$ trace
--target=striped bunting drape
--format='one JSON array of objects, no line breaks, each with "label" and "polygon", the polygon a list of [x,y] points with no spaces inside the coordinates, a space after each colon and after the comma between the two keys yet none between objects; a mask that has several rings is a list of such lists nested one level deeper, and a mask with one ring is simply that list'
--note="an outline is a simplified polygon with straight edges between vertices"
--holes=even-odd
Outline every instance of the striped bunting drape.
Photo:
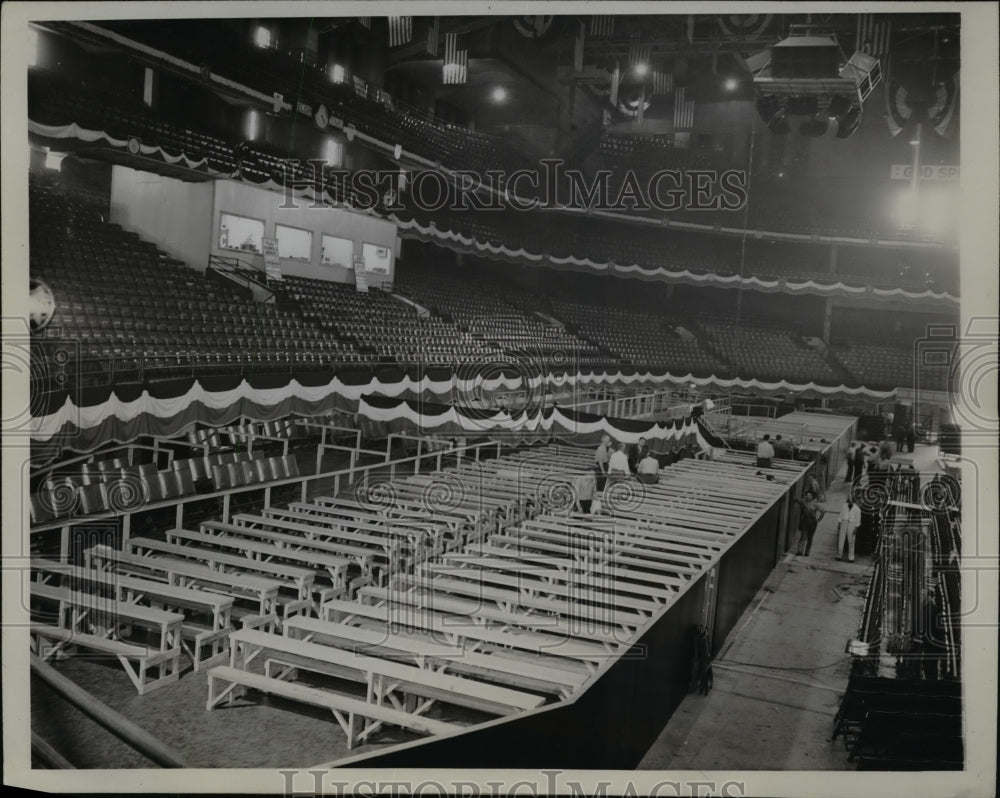
[{"label": "striped bunting drape", "polygon": [[412,37],[412,23],[413,21],[411,16],[392,16],[388,18],[389,26],[389,47],[396,47],[409,42]]},{"label": "striped bunting drape", "polygon": [[694,123],[694,100],[686,100],[686,89],[682,87],[675,90],[674,117],[674,125],[675,129],[689,129],[693,127]]},{"label": "striped bunting drape", "polygon": [[610,15],[592,15],[590,19],[590,27],[589,32],[592,37],[601,37],[612,36],[614,29],[614,16]]},{"label": "striped bunting drape", "polygon": [[888,57],[891,41],[891,22],[887,20],[876,20],[875,14],[858,14],[856,49],[878,58]]},{"label": "striped bunting drape", "polygon": [[458,49],[457,33],[445,33],[444,40],[443,84],[448,85],[465,84],[467,80],[468,54],[467,49]]},{"label": "striped bunting drape", "polygon": [[629,47],[627,59],[627,64],[630,68],[640,64],[648,65],[651,57],[652,47],[649,43],[632,42]]},{"label": "striped bunting drape", "polygon": [[435,57],[438,55],[439,45],[440,17],[434,17],[428,25],[426,49],[427,53]]},{"label": "striped bunting drape", "polygon": [[653,95],[658,95],[663,96],[671,94],[674,90],[673,79],[673,72],[667,71],[664,65],[661,63],[656,65],[652,72],[652,77],[651,86]]}]

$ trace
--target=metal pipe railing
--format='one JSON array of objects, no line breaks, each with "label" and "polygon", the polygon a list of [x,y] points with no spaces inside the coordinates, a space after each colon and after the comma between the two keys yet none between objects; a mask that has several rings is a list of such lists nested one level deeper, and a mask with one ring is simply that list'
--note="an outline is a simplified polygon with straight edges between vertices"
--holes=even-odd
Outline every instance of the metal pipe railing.
[{"label": "metal pipe railing", "polygon": [[160,766],[170,768],[185,768],[189,765],[175,752],[161,741],[81,688],[69,679],[58,672],[35,654],[30,654],[30,664],[32,672],[71,704],[126,743]]}]

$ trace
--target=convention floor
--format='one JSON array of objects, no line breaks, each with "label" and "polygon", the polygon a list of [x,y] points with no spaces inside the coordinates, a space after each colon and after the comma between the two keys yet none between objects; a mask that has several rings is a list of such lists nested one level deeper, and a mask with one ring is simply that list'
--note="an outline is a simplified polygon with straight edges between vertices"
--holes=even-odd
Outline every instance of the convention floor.
[{"label": "convention floor", "polygon": [[[645,770],[852,770],[840,740],[830,742],[832,722],[848,677],[850,664],[844,646],[856,634],[872,558],[859,556],[854,563],[836,560],[837,522],[846,487],[842,471],[827,490],[826,513],[817,530],[810,557],[787,554],[769,577],[719,652],[714,663],[714,687],[708,696],[688,694],[638,767]],[[922,475],[937,472],[937,446],[919,446],[910,457]]]}]

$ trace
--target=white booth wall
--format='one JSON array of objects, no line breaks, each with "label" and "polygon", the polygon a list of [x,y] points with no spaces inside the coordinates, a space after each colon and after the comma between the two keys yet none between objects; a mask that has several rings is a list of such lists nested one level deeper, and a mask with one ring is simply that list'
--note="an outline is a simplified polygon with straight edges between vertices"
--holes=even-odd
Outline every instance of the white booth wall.
[{"label": "white booth wall", "polygon": [[[115,165],[112,174],[111,199],[111,220],[149,240],[173,257],[200,271],[207,269],[210,255],[239,258],[262,270],[263,254],[221,246],[221,216],[228,214],[262,221],[264,237],[276,237],[276,226],[283,225],[312,233],[311,251],[309,259],[281,258],[282,274],[354,284],[353,258],[363,258],[367,265],[369,286],[392,282],[399,250],[397,228],[393,223],[362,213],[324,206],[315,207],[305,198],[294,199],[294,207],[280,207],[287,204],[281,193],[226,180],[189,182]],[[323,264],[322,255],[324,235],[342,240],[328,248],[338,263]]]}]

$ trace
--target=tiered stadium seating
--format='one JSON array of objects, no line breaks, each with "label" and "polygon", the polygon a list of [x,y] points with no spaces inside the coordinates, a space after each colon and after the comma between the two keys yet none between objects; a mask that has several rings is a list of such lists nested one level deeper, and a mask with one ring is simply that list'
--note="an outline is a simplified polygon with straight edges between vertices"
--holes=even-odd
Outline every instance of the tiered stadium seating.
[{"label": "tiered stadium seating", "polygon": [[485,285],[472,284],[455,273],[429,271],[409,274],[396,282],[397,287],[428,308],[451,319],[470,334],[473,339],[482,341],[492,349],[508,356],[536,355],[547,361],[565,360],[567,365],[593,366],[604,365],[608,359],[599,349],[552,325],[544,323],[537,317],[522,311],[512,303],[500,297],[496,291]]},{"label": "tiered stadium seating", "polygon": [[573,303],[556,300],[552,303],[557,316],[571,324],[579,335],[616,354],[623,362],[636,367],[646,366],[666,370],[675,375],[685,374],[727,376],[728,367],[709,353],[702,350],[694,340],[686,340],[677,333],[667,317],[598,305]]},{"label": "tiered stadium seating", "polygon": [[801,383],[813,382],[831,384],[838,382],[831,368],[821,355],[810,349],[789,329],[775,329],[776,324],[753,318],[743,318],[738,328],[733,317],[715,315],[701,318],[698,323],[720,355],[732,363],[737,376],[747,379],[778,380]]},{"label": "tiered stadium seating", "polygon": [[418,317],[416,309],[380,291],[370,291],[366,294],[357,293],[353,284],[342,284],[304,278],[285,278],[286,293],[300,303],[305,318],[323,329],[335,331],[340,337],[352,341],[357,349],[373,359],[415,364],[453,364],[467,358],[492,358],[494,350],[483,342],[460,330],[453,324],[431,316]]},{"label": "tiered stadium seating", "polygon": [[283,369],[318,367],[362,359],[356,350],[327,332],[320,331],[292,313],[249,300],[223,284],[212,282],[128,231],[103,220],[97,209],[67,195],[61,188],[33,178],[29,204],[31,217],[30,258],[32,275],[47,282],[57,298],[56,318],[45,334],[50,339],[71,341],[83,385],[190,374],[197,370],[238,372],[249,366]]}]

